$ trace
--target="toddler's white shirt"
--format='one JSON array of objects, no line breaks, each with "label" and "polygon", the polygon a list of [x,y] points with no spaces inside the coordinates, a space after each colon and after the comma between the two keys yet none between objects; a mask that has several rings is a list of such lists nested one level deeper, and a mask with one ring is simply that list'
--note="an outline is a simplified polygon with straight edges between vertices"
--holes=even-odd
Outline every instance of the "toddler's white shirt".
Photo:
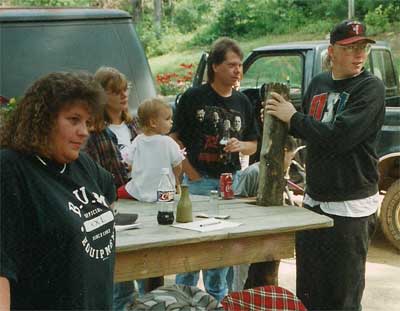
[{"label": "toddler's white shirt", "polygon": [[175,179],[172,168],[180,164],[184,158],[179,146],[170,136],[158,135],[147,136],[140,133],[134,140],[130,148],[127,161],[132,165],[132,171],[131,175],[132,179],[126,184],[126,191],[132,196],[139,201],[152,202],[156,201],[157,197],[157,190],[161,177],[162,168],[169,168],[170,179],[175,187]]}]

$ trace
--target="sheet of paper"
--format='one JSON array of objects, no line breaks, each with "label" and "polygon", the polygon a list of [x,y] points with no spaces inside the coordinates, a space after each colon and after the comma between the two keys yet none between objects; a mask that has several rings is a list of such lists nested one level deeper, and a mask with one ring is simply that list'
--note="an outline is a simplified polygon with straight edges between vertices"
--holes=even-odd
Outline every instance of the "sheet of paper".
[{"label": "sheet of paper", "polygon": [[183,229],[197,231],[202,232],[206,232],[236,227],[241,225],[241,223],[231,222],[213,218],[208,218],[208,219],[186,223],[182,223],[171,225],[175,227]]},{"label": "sheet of paper", "polygon": [[133,223],[135,224],[125,225],[116,225],[115,228],[117,232],[126,230],[135,229],[141,228],[141,223]]}]

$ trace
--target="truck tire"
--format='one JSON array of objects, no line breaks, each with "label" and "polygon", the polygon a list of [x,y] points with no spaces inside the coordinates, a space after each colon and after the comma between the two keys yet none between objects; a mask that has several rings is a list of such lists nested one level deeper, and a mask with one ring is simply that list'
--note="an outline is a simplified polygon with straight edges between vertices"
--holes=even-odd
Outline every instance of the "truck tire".
[{"label": "truck tire", "polygon": [[385,196],[382,202],[380,213],[380,221],[382,230],[385,236],[396,248],[400,250],[400,179],[392,184],[387,191]]}]

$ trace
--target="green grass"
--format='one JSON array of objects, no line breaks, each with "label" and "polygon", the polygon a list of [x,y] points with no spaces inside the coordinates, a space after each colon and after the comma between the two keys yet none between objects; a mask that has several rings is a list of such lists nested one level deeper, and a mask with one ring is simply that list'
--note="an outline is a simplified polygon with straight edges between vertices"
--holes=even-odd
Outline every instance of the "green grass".
[{"label": "green grass", "polygon": [[[200,59],[202,52],[210,47],[196,47],[190,49],[169,53],[161,56],[155,57],[149,59],[150,66],[154,77],[159,73],[172,72],[181,72],[179,64],[184,63],[190,63],[197,65]],[[253,48],[254,48],[270,44],[297,41],[320,40],[325,38],[327,34],[310,34],[298,33],[294,34],[279,35],[268,35],[255,39],[235,38],[240,44],[246,56]],[[392,49],[397,70],[400,75],[400,32],[390,32],[388,33],[384,33],[374,36],[375,39],[388,41]]]}]

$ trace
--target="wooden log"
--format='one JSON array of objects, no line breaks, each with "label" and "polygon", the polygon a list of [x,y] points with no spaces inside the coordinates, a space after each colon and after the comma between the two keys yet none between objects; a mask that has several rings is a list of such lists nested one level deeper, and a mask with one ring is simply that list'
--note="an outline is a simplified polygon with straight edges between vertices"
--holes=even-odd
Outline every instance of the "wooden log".
[{"label": "wooden log", "polygon": [[[270,115],[264,111],[264,119],[262,145],[260,155],[260,163],[259,184],[256,202],[259,205],[264,206],[283,205],[283,194],[285,185],[284,180],[284,171],[283,167],[284,157],[284,146],[288,129],[285,123]],[[286,84],[278,83],[270,83],[266,85],[265,92],[265,99],[270,98],[271,91],[281,94],[287,101],[289,97],[289,89]]]},{"label": "wooden log", "polygon": [[[257,205],[266,206],[283,205],[283,194],[285,185],[284,176],[284,147],[288,129],[286,124],[278,119],[268,114],[264,111],[264,117],[262,145],[260,155],[259,184],[256,202]],[[251,288],[268,285],[278,285],[278,273],[280,260],[275,261],[269,261],[256,263],[251,265],[248,272],[248,277],[246,281],[245,288]],[[268,83],[265,88],[265,100],[269,99],[272,91],[281,94],[287,101],[289,98],[289,88],[287,84],[277,83]]]}]

